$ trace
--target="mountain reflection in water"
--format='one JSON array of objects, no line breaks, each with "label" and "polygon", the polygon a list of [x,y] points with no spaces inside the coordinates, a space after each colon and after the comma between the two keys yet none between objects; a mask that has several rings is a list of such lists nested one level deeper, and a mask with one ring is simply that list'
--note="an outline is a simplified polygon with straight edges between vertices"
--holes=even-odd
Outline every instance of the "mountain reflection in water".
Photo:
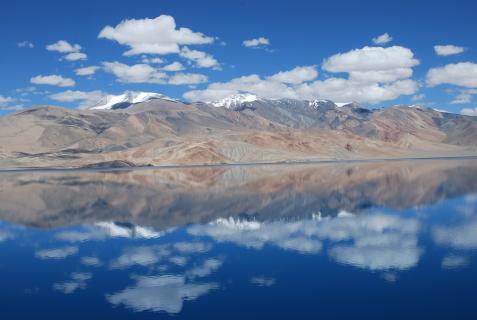
[{"label": "mountain reflection in water", "polygon": [[[108,317],[148,318],[154,312],[158,316],[225,318],[243,318],[247,316],[289,318],[299,314],[300,318],[365,316],[371,318],[402,318],[412,311],[426,316],[471,318],[475,316],[477,225],[477,160],[402,161],[365,163],[159,169],[108,172],[92,171],[34,172],[9,172],[0,174],[0,279],[4,285],[2,316],[28,317],[37,314],[52,317],[84,318],[88,314],[79,305],[87,304]],[[30,307],[20,310],[14,306],[21,303]],[[238,299],[243,302],[240,309],[236,304]],[[380,308],[372,303],[380,300]],[[348,307],[336,311],[338,305]]]}]

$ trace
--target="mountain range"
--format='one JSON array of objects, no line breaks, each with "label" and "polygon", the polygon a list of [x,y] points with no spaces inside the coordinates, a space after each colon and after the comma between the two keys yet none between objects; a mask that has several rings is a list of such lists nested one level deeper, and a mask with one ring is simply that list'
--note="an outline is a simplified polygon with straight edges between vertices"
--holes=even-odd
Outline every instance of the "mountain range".
[{"label": "mountain range", "polygon": [[425,107],[396,105],[384,108],[372,109],[365,108],[356,103],[336,103],[326,100],[266,99],[247,94],[235,95],[219,101],[186,103],[156,93],[140,92],[128,92],[118,96],[107,96],[89,108],[73,109],[50,106],[40,106],[14,113],[0,118],[0,167],[84,167],[103,163],[124,166],[274,162],[417,157],[458,156],[477,154],[477,119],[473,117],[442,112]]}]

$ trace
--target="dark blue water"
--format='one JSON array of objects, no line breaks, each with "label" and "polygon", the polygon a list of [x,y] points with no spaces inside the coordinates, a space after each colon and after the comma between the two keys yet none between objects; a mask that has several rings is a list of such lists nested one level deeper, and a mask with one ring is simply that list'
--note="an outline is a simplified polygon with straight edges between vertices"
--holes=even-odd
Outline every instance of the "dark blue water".
[{"label": "dark blue water", "polygon": [[291,319],[343,318],[398,319],[420,318],[431,319],[477,319],[477,161],[453,161],[447,160],[337,165],[183,169],[121,172],[4,173],[0,185],[0,247],[1,319],[45,318],[50,319],[158,319],[172,317],[176,319],[249,319],[268,318]]}]

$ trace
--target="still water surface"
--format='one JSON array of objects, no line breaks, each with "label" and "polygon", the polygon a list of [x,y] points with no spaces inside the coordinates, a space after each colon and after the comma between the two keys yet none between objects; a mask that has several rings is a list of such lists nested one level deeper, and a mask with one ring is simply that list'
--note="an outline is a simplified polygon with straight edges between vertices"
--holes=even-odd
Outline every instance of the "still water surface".
[{"label": "still water surface", "polygon": [[13,172],[0,174],[0,266],[1,300],[0,319],[44,318],[49,319],[163,319],[172,317],[176,319],[341,318],[400,319],[404,318],[447,319],[477,319],[477,160],[425,160],[349,164],[297,165],[164,169],[112,172]]}]

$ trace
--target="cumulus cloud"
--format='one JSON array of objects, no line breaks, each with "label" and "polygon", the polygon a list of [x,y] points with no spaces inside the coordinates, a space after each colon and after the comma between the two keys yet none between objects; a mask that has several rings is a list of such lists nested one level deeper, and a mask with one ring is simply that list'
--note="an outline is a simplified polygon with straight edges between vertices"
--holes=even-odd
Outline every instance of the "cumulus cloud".
[{"label": "cumulus cloud", "polygon": [[279,72],[267,78],[270,80],[288,84],[300,84],[304,82],[309,81],[316,79],[318,75],[318,71],[316,70],[316,66],[300,66],[302,67],[297,67],[289,71]]},{"label": "cumulus cloud", "polygon": [[206,225],[197,225],[189,228],[188,232],[193,235],[204,236],[208,236],[219,242],[230,242],[250,248],[261,249],[267,244],[272,245],[288,250],[296,251],[304,253],[315,253],[320,251],[322,247],[321,241],[307,237],[304,233],[304,227],[305,221],[287,223],[282,221],[263,223],[252,221],[244,221],[231,219],[219,219]]},{"label": "cumulus cloud", "polygon": [[121,255],[116,259],[112,262],[111,266],[114,268],[121,269],[128,268],[135,265],[144,266],[148,266],[153,265],[162,260],[170,256],[171,252],[167,245],[162,246],[147,246],[133,247],[125,249]]},{"label": "cumulus cloud", "polygon": [[250,93],[265,98],[278,99],[282,98],[303,99],[327,99],[335,101],[355,101],[365,103],[375,103],[395,99],[402,95],[413,95],[418,89],[418,83],[410,78],[413,73],[412,67],[420,63],[414,56],[411,50],[397,46],[387,48],[375,47],[366,47],[339,54],[333,55],[323,63],[323,69],[329,72],[342,73],[347,73],[349,78],[333,77],[323,80],[316,80],[318,73],[315,66],[303,66],[287,71],[280,72],[265,78],[255,74],[239,77],[226,82],[211,83],[206,89],[189,91],[184,94],[185,98],[194,101],[213,101],[225,98],[230,95],[241,93]]},{"label": "cumulus cloud", "polygon": [[220,65],[218,61],[211,55],[202,51],[194,50],[189,49],[188,47],[185,47],[181,49],[180,56],[192,62],[195,67],[200,68],[212,68],[217,70],[220,69]]},{"label": "cumulus cloud", "polygon": [[198,253],[203,253],[208,251],[212,248],[211,244],[200,242],[178,242],[173,245],[173,248],[181,253],[185,254]]},{"label": "cumulus cloud", "polygon": [[296,91],[293,88],[277,81],[263,79],[258,75],[254,74],[254,75],[245,76],[233,79],[228,82],[216,83],[212,83],[204,90],[195,90],[184,93],[184,98],[194,101],[213,101],[225,98],[231,95],[246,92],[252,93],[265,98],[298,98]]},{"label": "cumulus cloud", "polygon": [[210,258],[206,260],[202,263],[203,264],[194,267],[186,272],[187,277],[192,279],[195,278],[204,277],[208,276],[221,267],[223,263],[223,261],[215,258]]},{"label": "cumulus cloud", "polygon": [[162,70],[167,71],[175,72],[184,70],[185,69],[183,65],[179,62],[174,62],[172,63],[167,65],[161,68]]},{"label": "cumulus cloud", "polygon": [[473,97],[473,96],[477,94],[477,89],[463,89],[465,90],[460,90],[459,92],[454,98],[451,103],[452,104],[466,104],[471,102]]},{"label": "cumulus cloud", "polygon": [[87,76],[95,74],[98,69],[100,69],[100,67],[96,66],[87,66],[89,67],[84,67],[75,69],[75,71],[76,75],[83,76]]},{"label": "cumulus cloud", "polygon": [[288,250],[304,253],[317,253],[321,251],[323,241],[329,242],[331,247],[329,251],[331,257],[339,262],[362,268],[373,270],[402,270],[410,268],[416,265],[422,252],[417,244],[417,236],[419,229],[419,222],[414,219],[407,219],[396,216],[380,214],[372,214],[356,216],[351,214],[342,212],[336,219],[313,219],[297,221],[278,221],[268,222],[246,221],[231,219],[220,219],[205,225],[196,225],[189,228],[188,232],[193,235],[200,236],[208,236],[219,242],[230,242],[251,248],[260,249],[267,245],[273,245]]},{"label": "cumulus cloud", "polygon": [[63,58],[68,61],[73,61],[86,60],[88,56],[84,53],[80,52],[82,48],[79,44],[70,44],[68,41],[64,40],[60,40],[55,43],[46,46],[47,51],[53,51],[65,54]]},{"label": "cumulus cloud", "polygon": [[348,73],[359,72],[367,72],[392,71],[394,70],[400,73],[405,69],[411,68],[419,64],[418,60],[414,58],[414,54],[410,49],[398,46],[387,47],[389,48],[375,47],[366,47],[359,49],[355,49],[345,53],[336,54],[325,60],[323,64],[323,69],[332,72],[344,72]]},{"label": "cumulus cloud", "polygon": [[164,60],[158,57],[148,58],[150,57],[144,56],[143,57],[141,61],[143,62],[141,63],[148,64],[161,64],[165,62]]},{"label": "cumulus cloud", "polygon": [[28,41],[17,42],[17,47],[22,48],[34,48],[34,44],[32,42]]},{"label": "cumulus cloud", "polygon": [[173,85],[186,85],[195,84],[206,83],[208,80],[207,76],[201,74],[191,73],[177,73],[170,77],[167,83]]},{"label": "cumulus cloud", "polygon": [[117,62],[103,62],[104,71],[114,74],[117,78],[119,82],[128,83],[152,83],[159,84],[182,85],[205,83],[209,80],[205,75],[193,73],[178,73],[171,75],[166,74],[162,69],[155,68],[147,64],[128,65]]},{"label": "cumulus cloud", "polygon": [[77,254],[79,250],[78,247],[72,246],[66,246],[68,247],[64,247],[51,249],[40,250],[35,253],[36,256],[41,259],[63,259],[72,255],[73,255]]},{"label": "cumulus cloud", "polygon": [[270,40],[267,38],[263,37],[259,37],[259,38],[252,39],[243,41],[242,45],[246,47],[261,47],[270,45]]},{"label": "cumulus cloud", "polygon": [[176,28],[176,24],[175,20],[172,16],[162,15],[152,19],[147,18],[143,19],[136,19],[124,20],[115,27],[107,26],[101,30],[98,37],[115,41],[130,48],[124,55],[129,56],[141,54],[163,54],[180,53],[180,45],[192,45],[209,44],[214,42],[214,38],[207,36],[199,32],[195,32],[188,28]]},{"label": "cumulus cloud", "polygon": [[105,71],[114,74],[117,78],[119,82],[128,83],[151,83],[162,84],[166,82],[167,75],[163,72],[161,72],[151,66],[147,64],[142,64],[128,65],[118,62],[103,62],[103,67]]},{"label": "cumulus cloud", "polygon": [[477,88],[477,64],[470,62],[462,62],[460,63],[452,64],[448,64],[443,67],[432,68],[428,71],[426,79],[428,85],[432,87],[442,84],[449,84],[469,88]]},{"label": "cumulus cloud", "polygon": [[435,53],[440,56],[446,56],[455,55],[461,53],[465,51],[465,48],[463,47],[452,45],[437,45],[435,46],[434,47]]},{"label": "cumulus cloud", "polygon": [[102,263],[100,259],[96,257],[92,256],[85,256],[81,258],[81,264],[85,265],[86,266],[98,267],[102,265]]},{"label": "cumulus cloud", "polygon": [[7,97],[0,95],[0,104],[7,104],[14,101],[15,99],[11,97]]},{"label": "cumulus cloud", "polygon": [[85,53],[79,52],[73,52],[64,56],[64,60],[65,59],[69,61],[74,61],[85,60],[87,59],[87,55]]},{"label": "cumulus cloud", "polygon": [[64,282],[61,283],[57,283],[53,285],[53,289],[63,292],[65,294],[71,294],[78,290],[79,289],[85,289],[87,286],[87,280],[91,279],[93,274],[89,273],[72,273],[71,276],[71,280]]},{"label": "cumulus cloud", "polygon": [[81,46],[79,44],[75,44],[73,45],[68,42],[64,40],[60,40],[55,43],[46,46],[47,51],[54,51],[62,53],[67,53],[78,52],[81,50]]},{"label": "cumulus cloud", "polygon": [[455,255],[450,255],[445,257],[444,257],[441,264],[442,268],[447,269],[452,269],[461,268],[467,266],[470,262],[468,257]]},{"label": "cumulus cloud", "polygon": [[184,301],[191,301],[197,299],[201,296],[206,294],[210,291],[219,287],[214,283],[187,283],[185,277],[181,276],[152,276],[150,277],[138,277],[134,286],[125,289],[121,291],[107,296],[108,301],[114,305],[123,305],[135,311],[150,311],[157,312],[164,311],[171,314],[178,314],[182,309]]},{"label": "cumulus cloud", "polygon": [[474,219],[460,225],[454,226],[437,227],[432,230],[433,238],[436,243],[454,248],[455,249],[473,249],[477,248],[477,219]]},{"label": "cumulus cloud", "polygon": [[[56,93],[49,96],[49,98],[55,101],[62,102],[79,102],[79,107],[88,107],[94,105],[104,97],[106,94],[99,90],[86,92],[84,91],[78,91],[69,90],[57,93]],[[80,232],[74,232],[78,240],[80,238],[85,240],[89,237]],[[65,232],[59,235],[66,239],[67,239],[71,232]],[[71,235],[69,238],[73,238]]]},{"label": "cumulus cloud", "polygon": [[76,84],[74,80],[70,78],[65,78],[59,75],[37,75],[39,76],[32,77],[29,81],[33,84],[49,85],[61,87],[70,87],[75,85]]},{"label": "cumulus cloud", "polygon": [[477,116],[477,107],[473,108],[465,108],[461,109],[460,113],[463,115],[472,116]]},{"label": "cumulus cloud", "polygon": [[392,41],[393,38],[387,33],[385,33],[383,34],[378,36],[372,39],[373,43],[378,45],[385,44]]}]

